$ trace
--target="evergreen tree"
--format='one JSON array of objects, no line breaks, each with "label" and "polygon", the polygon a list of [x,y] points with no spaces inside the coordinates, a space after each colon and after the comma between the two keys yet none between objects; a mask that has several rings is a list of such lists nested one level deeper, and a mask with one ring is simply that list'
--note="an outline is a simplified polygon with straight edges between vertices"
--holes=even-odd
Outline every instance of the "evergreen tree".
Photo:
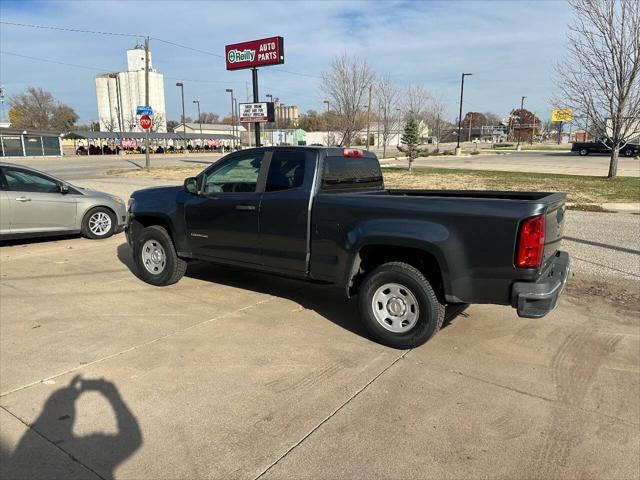
[{"label": "evergreen tree", "polygon": [[409,171],[412,171],[412,162],[427,150],[425,150],[418,147],[420,140],[420,131],[418,122],[414,118],[410,118],[406,124],[401,139],[402,145],[397,147],[400,151],[406,154],[409,166]]}]

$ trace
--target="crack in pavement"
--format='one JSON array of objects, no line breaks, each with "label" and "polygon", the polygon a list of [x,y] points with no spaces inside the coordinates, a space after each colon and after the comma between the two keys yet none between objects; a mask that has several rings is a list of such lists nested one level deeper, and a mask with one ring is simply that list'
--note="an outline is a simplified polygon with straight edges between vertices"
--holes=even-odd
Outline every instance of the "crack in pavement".
[{"label": "crack in pavement", "polygon": [[5,407],[0,405],[0,409],[4,410],[8,414],[10,415],[30,430],[32,431],[45,441],[65,454],[69,457],[69,459],[78,464],[95,475],[102,480],[106,480],[106,478],[101,475],[96,471],[87,465],[83,463],[80,459],[76,457],[72,454],[64,449],[58,444],[47,437],[41,432],[34,428],[26,422]]},{"label": "crack in pavement", "polygon": [[5,392],[0,393],[0,398],[22,390],[59,377],[78,370],[88,367],[155,343],[185,332],[190,330],[227,317],[240,312],[253,308],[257,306],[274,300],[280,298],[272,295],[267,298],[250,305],[245,306],[237,309],[195,324],[172,332],[120,351],[92,361],[88,362],[39,380],[20,386]]},{"label": "crack in pavement", "polygon": [[411,349],[405,351],[384,368],[370,380],[347,399],[316,425],[306,434],[303,436],[266,468],[253,479],[258,480],[300,445],[315,432],[338,413],[346,406],[357,397],[380,377],[398,362],[406,357],[406,355],[412,351]]}]

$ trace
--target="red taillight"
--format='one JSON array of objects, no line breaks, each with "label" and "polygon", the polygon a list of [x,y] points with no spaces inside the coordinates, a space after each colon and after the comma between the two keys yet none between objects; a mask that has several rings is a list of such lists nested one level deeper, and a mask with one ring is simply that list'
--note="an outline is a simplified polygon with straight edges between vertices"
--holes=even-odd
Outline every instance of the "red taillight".
[{"label": "red taillight", "polygon": [[363,157],[363,151],[359,149],[351,148],[343,148],[343,156],[346,157]]},{"label": "red taillight", "polygon": [[520,226],[517,251],[515,262],[515,266],[519,268],[536,268],[540,266],[543,256],[545,236],[545,223],[544,216],[540,215],[525,219]]}]

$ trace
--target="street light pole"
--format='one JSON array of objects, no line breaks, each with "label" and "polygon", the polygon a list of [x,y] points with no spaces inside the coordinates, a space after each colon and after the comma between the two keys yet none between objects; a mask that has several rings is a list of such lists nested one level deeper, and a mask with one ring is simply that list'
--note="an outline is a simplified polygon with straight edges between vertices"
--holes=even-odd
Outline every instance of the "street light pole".
[{"label": "street light pole", "polygon": [[197,104],[198,117],[200,133],[202,136],[202,121],[201,117],[200,104],[199,100],[193,100],[193,104]]},{"label": "street light pole", "polygon": [[183,140],[185,154],[187,152],[186,133],[186,118],[185,114],[184,93],[184,86],[182,82],[178,82],[177,81],[176,86],[180,87],[181,91],[182,107],[182,112],[183,134]]},{"label": "street light pole", "polygon": [[[521,103],[520,114],[518,117],[519,119],[519,123],[522,124],[522,112],[523,108],[524,100],[527,97],[522,95],[521,99]],[[516,150],[521,150],[521,144],[520,146],[521,138],[521,128],[519,128],[518,131],[518,136]]]},{"label": "street light pole", "polygon": [[458,124],[457,145],[455,151],[456,156],[461,154],[460,141],[461,130],[462,120],[463,96],[464,86],[464,82],[465,76],[471,76],[471,73],[463,73],[461,79],[461,89],[460,100],[459,113]]},{"label": "street light pole", "polygon": [[225,91],[229,93],[230,93],[231,103],[231,110],[232,132],[232,136],[233,138],[232,143],[234,151],[235,149],[235,123],[234,121],[235,115],[233,89],[226,89]]}]

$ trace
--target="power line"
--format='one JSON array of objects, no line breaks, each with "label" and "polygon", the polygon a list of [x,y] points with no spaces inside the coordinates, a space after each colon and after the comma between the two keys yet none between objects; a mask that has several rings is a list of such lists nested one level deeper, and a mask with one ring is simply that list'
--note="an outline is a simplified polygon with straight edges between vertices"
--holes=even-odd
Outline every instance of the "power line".
[{"label": "power line", "polygon": [[0,24],[23,27],[42,29],[56,30],[61,31],[65,31],[77,33],[86,33],[102,35],[119,36],[139,38],[144,36],[142,35],[133,34],[125,33],[121,33],[98,31],[76,29],[61,27],[49,26],[30,24],[12,22],[0,21]]},{"label": "power line", "polygon": [[[102,35],[120,36],[138,38],[144,37],[146,35],[123,33],[98,31],[78,29],[41,25],[12,22],[0,21],[0,24],[30,28],[43,29],[72,32],[77,33],[84,33]],[[219,58],[224,58],[224,56],[219,54],[169,41],[161,38],[150,36],[150,39],[173,46]],[[274,70],[294,75],[312,78],[321,78],[321,77],[314,75],[292,71],[279,68]]]},{"label": "power line", "polygon": [[[37,57],[15,53],[3,50],[0,50],[0,55],[8,55],[27,59],[49,63],[78,68],[106,73],[111,73],[114,71],[109,69],[84,65],[75,64]],[[237,86],[242,83],[239,81],[205,80],[201,79],[190,79],[182,77],[175,77],[162,75],[165,80],[174,80],[187,82],[200,83],[215,84],[232,85]]]}]

